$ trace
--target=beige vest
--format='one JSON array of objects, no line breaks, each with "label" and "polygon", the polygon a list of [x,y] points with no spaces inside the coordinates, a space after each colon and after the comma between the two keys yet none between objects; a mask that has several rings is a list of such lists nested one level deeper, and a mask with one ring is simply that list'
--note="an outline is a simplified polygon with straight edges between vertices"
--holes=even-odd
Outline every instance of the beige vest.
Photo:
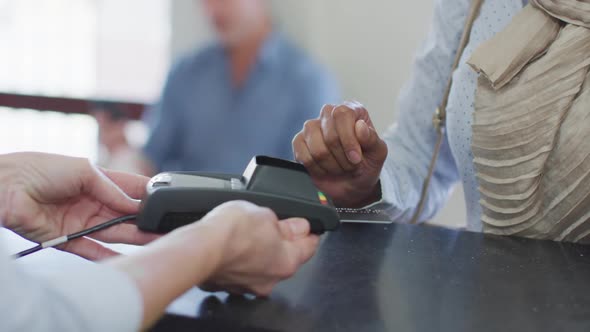
[{"label": "beige vest", "polygon": [[480,188],[484,232],[574,242],[590,242],[590,0],[533,0],[502,32],[477,48],[468,63],[480,73],[474,113],[472,150]]}]

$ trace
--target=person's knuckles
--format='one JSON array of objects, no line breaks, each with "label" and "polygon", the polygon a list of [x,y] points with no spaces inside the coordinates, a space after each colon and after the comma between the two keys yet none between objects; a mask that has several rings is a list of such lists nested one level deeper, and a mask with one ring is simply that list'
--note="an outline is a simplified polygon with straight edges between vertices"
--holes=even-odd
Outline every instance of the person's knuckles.
[{"label": "person's knuckles", "polygon": [[316,165],[314,161],[311,156],[312,155],[306,154],[301,156],[299,157],[301,158],[297,159],[301,164],[303,164],[308,171],[316,171]]},{"label": "person's knuckles", "polygon": [[357,101],[353,100],[350,100],[343,103],[343,104],[353,110],[360,116],[368,114],[366,109],[364,106],[364,105]]},{"label": "person's knuckles", "polygon": [[356,118],[356,114],[354,109],[348,106],[343,104],[336,107],[332,110],[331,116],[335,122],[349,121]]},{"label": "person's knuckles", "polygon": [[368,139],[370,144],[371,144],[376,147],[378,147],[379,143],[383,142],[382,141],[379,136],[379,135],[375,129],[370,127],[367,125],[369,133],[369,137]]},{"label": "person's knuckles", "polygon": [[[344,106],[340,107],[335,108],[333,112],[333,116],[339,139],[341,144],[348,141],[352,142],[356,142],[356,137],[353,136],[354,132],[354,127],[357,121],[357,116],[356,112],[352,109],[348,107]],[[350,125],[350,130],[343,130],[349,128]],[[343,135],[344,132],[347,135]]]},{"label": "person's knuckles", "polygon": [[298,132],[294,137],[292,141],[292,146],[293,154],[296,160],[301,161],[298,159],[303,157],[303,149],[305,148],[304,144],[303,132]]},{"label": "person's knuckles", "polygon": [[318,119],[311,119],[304,122],[303,131],[303,132],[306,137],[318,130],[320,126],[320,122],[322,122]]},{"label": "person's knuckles", "polygon": [[322,175],[325,173],[323,169],[321,169],[314,159],[306,143],[303,143],[297,147],[294,147],[294,154],[295,160],[302,164],[312,175]]},{"label": "person's knuckles", "polygon": [[333,151],[340,149],[341,145],[340,142],[340,138],[338,134],[334,128],[327,128],[324,130],[322,130],[324,141],[327,147]]},{"label": "person's knuckles", "polygon": [[307,159],[301,162],[312,177],[313,178],[320,178],[325,176],[329,173],[325,170],[309,155],[309,159]]},{"label": "person's knuckles", "polygon": [[357,120],[364,120],[370,127],[374,128],[370,115],[367,109],[360,102],[356,101],[350,101],[345,103],[345,105],[354,111]]},{"label": "person's knuckles", "polygon": [[373,151],[381,149],[384,147],[386,148],[385,142],[379,137],[379,135],[375,129],[370,127],[364,120],[359,120],[355,125],[355,133],[358,138],[360,143],[364,150]]},{"label": "person's knuckles", "polygon": [[332,116],[331,115],[331,113],[336,106],[332,104],[326,104],[321,108],[320,115],[320,119],[321,119]]},{"label": "person's knuckles", "polygon": [[327,161],[331,158],[331,153],[326,145],[321,128],[320,120],[308,120],[305,125],[306,126],[305,133],[305,141],[311,155],[314,160],[320,162]]},{"label": "person's knuckles", "polygon": [[295,135],[291,143],[292,143],[292,149],[294,156],[296,156],[303,157],[305,150],[306,152],[305,140],[303,130]]},{"label": "person's knuckles", "polygon": [[361,149],[359,145],[354,139],[350,139],[346,140],[342,140],[340,143],[342,147],[343,150],[347,152],[345,153],[349,153],[352,151],[359,153],[361,152]]},{"label": "person's knuckles", "polygon": [[301,150],[295,150],[294,148],[293,154],[294,160],[304,165],[305,166],[309,166],[311,162],[311,158],[307,154],[300,151]]},{"label": "person's knuckles", "polygon": [[388,149],[387,145],[383,140],[379,139],[378,138],[376,145],[375,153],[373,154],[377,160],[384,162],[387,157],[388,153]]},{"label": "person's knuckles", "polygon": [[293,141],[293,153],[294,159],[302,164],[307,168],[312,168],[314,165],[314,161],[305,142],[303,138],[303,134],[299,134],[301,135]]},{"label": "person's knuckles", "polygon": [[325,145],[315,144],[312,146],[310,146],[310,152],[312,157],[315,161],[322,162],[326,163],[331,161],[332,157],[331,153]]}]

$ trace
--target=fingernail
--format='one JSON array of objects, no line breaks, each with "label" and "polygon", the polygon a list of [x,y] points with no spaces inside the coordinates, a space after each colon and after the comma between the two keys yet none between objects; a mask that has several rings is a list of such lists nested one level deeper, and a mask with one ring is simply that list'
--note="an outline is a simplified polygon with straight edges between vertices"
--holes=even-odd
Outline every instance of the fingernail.
[{"label": "fingernail", "polygon": [[304,219],[295,219],[293,220],[289,220],[289,225],[294,235],[302,235],[306,233],[308,229],[308,224],[307,226],[308,221]]},{"label": "fingernail", "polygon": [[347,154],[349,161],[354,164],[357,164],[361,162],[361,157],[359,153],[353,150],[352,150],[347,153]]}]

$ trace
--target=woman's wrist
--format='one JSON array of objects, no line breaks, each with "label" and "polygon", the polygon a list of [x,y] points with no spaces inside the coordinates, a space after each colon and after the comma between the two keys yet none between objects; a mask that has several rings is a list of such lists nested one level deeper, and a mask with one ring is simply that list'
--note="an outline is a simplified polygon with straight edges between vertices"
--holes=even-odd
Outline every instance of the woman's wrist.
[{"label": "woman's wrist", "polygon": [[225,241],[222,233],[215,229],[215,225],[201,225],[197,223],[176,230],[155,241],[134,255],[117,257],[106,262],[125,273],[133,280],[142,296],[144,308],[143,328],[149,326],[154,322],[169,303],[192,287],[197,286],[208,280],[220,267],[222,246]]},{"label": "woman's wrist", "polygon": [[334,197],[334,202],[337,207],[348,208],[354,208],[356,209],[365,207],[374,203],[380,200],[382,195],[381,183],[379,179],[377,179],[377,182],[373,185],[365,189],[362,189],[356,186],[352,186],[347,190],[345,195],[339,199]]},{"label": "woman's wrist", "polygon": [[197,264],[190,264],[190,266],[195,268],[194,275],[197,276],[194,284],[199,284],[207,279],[216,272],[221,264],[224,253],[224,246],[228,241],[229,233],[221,223],[214,223],[198,221],[190,225],[179,229],[169,234],[172,242],[178,244],[180,250],[188,255],[187,260],[193,262],[200,262]]}]

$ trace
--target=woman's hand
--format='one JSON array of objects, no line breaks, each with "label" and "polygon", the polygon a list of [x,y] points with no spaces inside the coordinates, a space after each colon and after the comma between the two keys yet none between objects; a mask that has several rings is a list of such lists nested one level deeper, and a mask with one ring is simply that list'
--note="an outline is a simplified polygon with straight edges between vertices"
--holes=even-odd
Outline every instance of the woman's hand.
[{"label": "woman's hand", "polygon": [[380,195],[379,176],[388,153],[387,145],[378,135],[367,111],[361,104],[354,102],[347,102],[340,105],[326,105],[322,108],[319,118],[307,121],[302,131],[297,134],[292,142],[295,159],[303,164],[309,172],[314,182],[319,189],[330,195],[338,206],[353,207],[360,207],[378,200]]},{"label": "woman's hand", "polygon": [[[136,199],[143,197],[148,178],[136,175],[98,169],[85,159],[38,153],[16,153],[0,156],[0,220],[5,227],[30,240],[38,243],[86,229],[124,215],[134,214],[138,213],[139,203]],[[121,243],[142,245],[149,242],[159,236],[141,232],[133,224],[120,224],[93,234],[91,238],[110,243]],[[58,248],[92,260],[98,260],[118,254],[88,238],[79,238]]]},{"label": "woman's hand", "polygon": [[319,236],[310,233],[309,222],[304,219],[296,218],[279,221],[275,213],[266,208],[262,208],[246,202],[230,202],[216,208],[198,223],[198,227],[205,228],[217,228],[217,232],[223,232],[219,253],[219,263],[201,287],[207,290],[222,290],[237,294],[250,293],[258,295],[268,295],[278,282],[292,276],[302,264],[309,260],[316,251],[319,241]]},{"label": "woman's hand", "polygon": [[[172,300],[194,285],[200,285],[209,290],[226,290],[233,293],[250,293],[267,296],[278,282],[289,277],[312,256],[318,245],[318,236],[311,234],[308,222],[303,219],[279,220],[273,212],[246,202],[231,202],[219,206],[200,221],[178,229],[145,247],[134,255],[117,257],[105,263],[124,272],[133,280],[142,296],[144,310],[143,327],[150,326]],[[17,153],[0,156],[0,218],[6,227],[35,242],[41,242],[89,228],[114,218],[138,212],[138,199],[144,194],[147,178],[135,175],[99,170],[84,159],[37,153]],[[101,241],[134,244],[145,244],[159,236],[140,232],[135,225],[121,224],[94,234],[93,238]],[[90,259],[100,259],[117,254],[86,237],[65,244],[62,249]]]},{"label": "woman's hand", "polygon": [[259,295],[268,295],[278,282],[289,277],[314,254],[319,242],[318,236],[309,233],[310,229],[307,221],[303,219],[294,219],[279,221],[273,212],[246,202],[228,202],[216,208],[198,222],[179,228],[155,241],[133,255],[117,257],[105,262],[128,274],[140,290],[144,304],[144,327],[151,325],[171,301],[196,284],[209,291],[226,291],[237,294],[249,293]]}]

